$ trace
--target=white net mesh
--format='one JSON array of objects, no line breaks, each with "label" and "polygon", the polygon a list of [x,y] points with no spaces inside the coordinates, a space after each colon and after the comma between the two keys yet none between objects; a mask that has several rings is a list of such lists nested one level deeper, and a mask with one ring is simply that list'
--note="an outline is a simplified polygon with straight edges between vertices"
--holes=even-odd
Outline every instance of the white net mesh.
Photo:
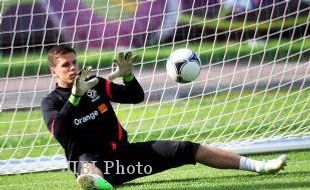
[{"label": "white net mesh", "polygon": [[[131,141],[141,141],[159,139],[189,140],[201,143],[214,143],[221,146],[234,144],[236,148],[257,142],[265,142],[263,151],[283,150],[275,148],[287,138],[289,143],[297,139],[304,139],[309,143],[310,105],[309,89],[310,69],[310,44],[309,35],[310,5],[309,1],[263,0],[244,1],[240,0],[196,0],[192,1],[180,0],[159,0],[147,1],[129,0],[125,1],[117,0],[26,0],[21,0],[0,1],[1,10],[0,23],[1,54],[0,67],[0,159],[0,173],[9,173],[31,171],[29,164],[35,162],[31,159],[26,160],[27,166],[14,167],[14,163],[23,161],[15,159],[38,158],[45,160],[62,160],[56,155],[63,155],[63,151],[47,130],[39,110],[41,99],[55,87],[55,81],[49,73],[46,57],[47,50],[56,44],[68,44],[78,49],[79,66],[92,65],[98,76],[104,76],[111,71],[111,61],[118,50],[131,49],[141,56],[142,61],[135,66],[135,74],[145,90],[145,102],[137,105],[114,105],[122,125],[127,129]],[[179,84],[166,77],[165,63],[171,51],[182,47],[187,47],[198,52],[203,63],[201,74],[193,83]],[[296,148],[305,148],[306,144],[300,144]],[[277,142],[269,149],[270,141]],[[286,150],[293,149],[287,144]],[[10,159],[13,164],[8,166]],[[51,167],[42,170],[55,169]],[[65,166],[61,164],[55,168]]]}]

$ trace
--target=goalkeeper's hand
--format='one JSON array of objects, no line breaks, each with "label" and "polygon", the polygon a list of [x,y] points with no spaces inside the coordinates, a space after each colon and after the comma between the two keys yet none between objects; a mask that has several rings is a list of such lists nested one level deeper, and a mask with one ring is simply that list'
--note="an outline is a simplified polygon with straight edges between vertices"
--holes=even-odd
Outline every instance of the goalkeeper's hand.
[{"label": "goalkeeper's hand", "polygon": [[83,69],[81,75],[77,76],[75,79],[72,89],[71,94],[75,96],[79,97],[83,96],[84,93],[98,84],[99,81],[98,78],[94,78],[90,80],[86,81],[85,81],[87,77],[90,73],[92,68],[90,67],[85,68],[87,69]]},{"label": "goalkeeper's hand", "polygon": [[126,53],[122,52],[118,54],[118,59],[114,59],[113,62],[117,67],[117,68],[115,71],[108,75],[108,79],[111,80],[112,80],[119,77],[126,77],[132,74],[132,70],[133,66],[134,63],[138,62],[139,58],[139,56],[135,55],[133,55],[133,52],[128,52]]}]

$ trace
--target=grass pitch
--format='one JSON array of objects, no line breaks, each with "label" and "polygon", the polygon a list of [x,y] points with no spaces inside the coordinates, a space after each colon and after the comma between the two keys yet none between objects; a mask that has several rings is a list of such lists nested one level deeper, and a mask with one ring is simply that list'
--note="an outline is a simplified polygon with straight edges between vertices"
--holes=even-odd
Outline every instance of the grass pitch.
[{"label": "grass pitch", "polygon": [[[307,87],[306,89],[274,90],[262,92],[222,92],[215,95],[208,95],[201,97],[172,101],[156,102],[145,104],[139,104],[132,107],[129,105],[117,105],[115,109],[121,122],[128,132],[130,139],[135,142],[160,139],[165,140],[173,139],[178,140],[186,140],[198,142],[210,142],[214,143],[229,142],[235,140],[241,141],[243,140],[273,137],[278,136],[304,136],[309,134],[310,101],[310,91]],[[49,133],[43,121],[40,110],[15,110],[17,111],[3,112],[0,115],[0,145],[3,151],[0,155],[0,160],[29,157],[48,156],[58,154],[64,154],[59,145]]]},{"label": "grass pitch", "polygon": [[[222,170],[210,168],[199,164],[195,165],[189,165],[170,170],[150,176],[137,179],[119,186],[115,187],[115,189],[124,190],[128,190],[132,189],[137,190],[155,190],[164,189],[175,190],[186,189],[203,190],[207,189],[218,190],[247,190],[254,189],[261,190],[270,189],[275,190],[279,189],[294,190],[306,190],[310,189],[310,151],[300,151],[298,152],[291,152],[287,153],[290,159],[285,170],[275,175],[260,175],[251,172],[235,170]],[[75,177],[69,171],[65,171],[61,172],[47,172],[41,173],[6,176],[0,176],[0,190],[13,190],[17,189],[30,190],[40,190],[48,188],[50,190],[66,190],[68,189],[75,190],[79,189],[75,181]],[[276,157],[279,154],[270,155],[250,156],[253,158],[259,159]]]},{"label": "grass pitch", "polygon": [[[297,91],[293,90],[273,91],[251,94],[244,92],[240,94],[236,92],[232,93],[220,93],[215,96],[205,96],[200,103],[200,97],[192,99],[178,101],[174,103],[150,104],[145,111],[144,106],[130,107],[116,107],[121,122],[128,124],[129,137],[137,141],[156,139],[168,139],[172,137],[188,140],[200,141],[207,138],[209,142],[219,141],[223,138],[237,138],[241,139],[247,137],[257,138],[263,135],[289,134],[303,131],[304,135],[308,135],[310,109],[309,88]],[[310,151],[288,152],[290,159],[286,170],[276,175],[260,175],[246,171],[213,169],[199,164],[195,166],[189,165],[174,169],[158,174],[134,180],[116,188],[126,190],[133,189],[137,190],[148,189],[191,189],[202,190],[207,189],[218,190],[227,189],[231,190],[268,189],[276,189],[305,190],[310,189]],[[13,112],[3,112],[0,116],[0,135],[4,135],[0,140],[0,145],[3,145],[4,151],[0,154],[0,158],[4,159],[28,156],[53,155],[63,152],[48,133],[42,122],[39,110],[33,110],[29,112],[18,111],[15,116]],[[75,181],[73,174],[67,171],[61,172],[48,172],[29,174],[5,176],[0,176],[0,190],[7,190],[20,189],[27,190],[41,190],[46,188],[53,190],[79,189]],[[250,156],[257,159],[274,158],[280,154],[262,155]],[[207,118],[208,122],[201,129],[200,121],[204,122]],[[179,121],[186,125],[178,128]],[[138,132],[136,127],[140,123],[141,127]],[[198,116],[194,117],[199,106]],[[221,128],[221,126],[229,126],[229,128]],[[172,126],[171,130],[165,127]],[[155,118],[153,113],[158,113]],[[195,130],[200,133],[195,134]]]}]

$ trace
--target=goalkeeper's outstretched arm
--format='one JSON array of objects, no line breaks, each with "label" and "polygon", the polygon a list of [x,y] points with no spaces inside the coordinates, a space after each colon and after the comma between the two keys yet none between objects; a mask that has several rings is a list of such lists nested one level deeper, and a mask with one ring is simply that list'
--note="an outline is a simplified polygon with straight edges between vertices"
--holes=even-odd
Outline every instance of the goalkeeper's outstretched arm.
[{"label": "goalkeeper's outstretched arm", "polygon": [[[144,93],[143,89],[135,77],[132,71],[133,65],[135,63],[139,60],[139,57],[131,52],[123,53],[125,52],[121,52],[118,54],[118,58],[113,60],[113,64],[117,66],[117,68],[114,72],[110,73],[107,77],[109,79],[101,82],[105,85],[105,89],[109,99],[112,101],[120,103],[139,103],[143,101],[144,99]],[[114,79],[116,78],[122,78],[124,83],[124,85],[119,85],[109,81]]]},{"label": "goalkeeper's outstretched arm", "polygon": [[122,80],[124,81],[124,85],[116,84],[111,81],[100,78],[100,83],[105,86],[105,90],[108,97],[111,101],[121,103],[127,103],[131,104],[132,103],[134,104],[142,102],[144,99],[144,93],[143,89],[135,77],[133,76],[134,77],[129,80],[131,81]]}]

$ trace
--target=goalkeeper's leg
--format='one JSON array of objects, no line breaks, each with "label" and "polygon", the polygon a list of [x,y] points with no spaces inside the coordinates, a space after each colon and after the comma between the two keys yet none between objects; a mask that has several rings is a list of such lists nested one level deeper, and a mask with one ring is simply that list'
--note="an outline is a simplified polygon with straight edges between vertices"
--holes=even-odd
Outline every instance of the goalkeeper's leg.
[{"label": "goalkeeper's leg", "polygon": [[275,173],[279,171],[285,167],[288,159],[287,155],[282,155],[275,159],[260,161],[254,160],[246,157],[240,156],[234,153],[207,145],[200,145],[196,153],[196,161],[203,164],[216,168],[225,169],[238,169],[256,172],[261,174],[268,173]]}]

